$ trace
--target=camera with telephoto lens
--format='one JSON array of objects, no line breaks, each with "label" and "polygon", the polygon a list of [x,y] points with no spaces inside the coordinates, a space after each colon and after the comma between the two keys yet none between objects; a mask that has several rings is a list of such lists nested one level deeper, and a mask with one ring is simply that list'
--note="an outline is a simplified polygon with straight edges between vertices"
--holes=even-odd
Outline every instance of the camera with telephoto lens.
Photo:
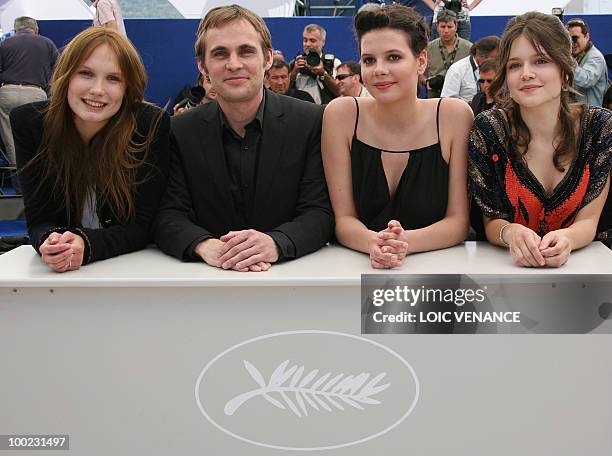
[{"label": "camera with telephoto lens", "polygon": [[457,14],[459,14],[462,10],[462,1],[460,0],[449,0],[444,2],[444,8],[448,10],[452,11]]},{"label": "camera with telephoto lens", "polygon": [[319,55],[316,51],[312,50],[311,50],[306,53],[305,52],[302,56],[305,60],[307,65],[311,67],[315,67],[319,65],[321,60],[321,59]]},{"label": "camera with telephoto lens", "polygon": [[[335,56],[334,54],[325,53],[322,59],[316,51],[311,50],[306,53],[300,55],[305,59],[307,65],[310,67],[317,67],[323,60],[323,67],[325,71],[329,74],[333,73],[334,66]],[[311,73],[309,69],[306,69],[301,72],[306,73]]]},{"label": "camera with telephoto lens", "polygon": [[176,110],[184,108],[185,110],[190,109],[200,104],[204,97],[206,93],[205,89],[201,86],[195,86],[190,88],[189,92],[186,98],[177,104],[175,107]]}]

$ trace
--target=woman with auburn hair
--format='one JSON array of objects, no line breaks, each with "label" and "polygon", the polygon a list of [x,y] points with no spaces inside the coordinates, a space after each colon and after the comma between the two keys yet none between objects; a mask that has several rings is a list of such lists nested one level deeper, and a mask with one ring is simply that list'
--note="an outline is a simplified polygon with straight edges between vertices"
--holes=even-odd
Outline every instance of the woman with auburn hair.
[{"label": "woman with auburn hair", "polygon": [[169,157],[169,116],[161,110],[143,101],[147,77],[141,59],[129,40],[113,30],[95,27],[79,33],[66,47],[57,63],[52,79],[50,100],[24,105],[12,111],[11,118],[29,235],[34,248],[41,254],[43,262],[58,272],[77,269],[82,265],[143,248],[149,241],[150,226],[157,212],[158,204],[165,187]]},{"label": "woman with auburn hair", "polygon": [[607,110],[570,102],[574,63],[571,54],[571,41],[568,33],[556,17],[530,11],[509,21],[502,38],[498,55],[498,71],[490,89],[492,94],[504,89],[507,96],[499,107],[482,113],[475,120],[470,140],[470,189],[484,216],[486,237],[492,244],[508,247],[515,265],[529,267],[559,267],[567,261],[571,251],[585,246],[596,238],[604,240],[611,236],[609,220],[598,228],[598,223],[608,192],[612,159],[612,113]]},{"label": "woman with auburn hair", "polygon": [[422,19],[413,9],[400,5],[387,5],[363,9],[355,17],[355,28],[361,55],[361,74],[363,82],[373,98],[342,97],[332,101],[324,112],[322,139],[323,161],[336,223],[336,237],[341,244],[358,251],[369,253],[372,268],[391,268],[400,266],[409,253],[445,248],[465,240],[468,225],[467,172],[467,148],[469,131],[472,124],[472,111],[466,103],[457,99],[417,99],[417,82],[427,66],[427,28]]}]

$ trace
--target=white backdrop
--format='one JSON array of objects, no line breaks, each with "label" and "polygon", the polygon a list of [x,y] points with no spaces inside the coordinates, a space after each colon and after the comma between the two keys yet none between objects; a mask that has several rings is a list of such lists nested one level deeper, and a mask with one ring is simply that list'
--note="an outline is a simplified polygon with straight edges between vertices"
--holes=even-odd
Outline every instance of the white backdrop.
[{"label": "white backdrop", "polygon": [[38,20],[49,19],[93,19],[93,14],[88,5],[83,0],[0,0],[0,26],[5,33],[13,29],[13,23],[15,18],[22,16],[29,16]]},{"label": "white backdrop", "polygon": [[185,18],[200,18],[209,10],[214,7],[233,3],[245,6],[263,17],[287,17],[293,15],[295,4],[295,0],[234,0],[230,2],[227,0],[168,0]]},{"label": "white backdrop", "polygon": [[484,0],[469,14],[473,16],[512,16],[522,14],[529,11],[537,11],[550,14],[553,7],[564,7],[570,2],[567,0],[513,0],[509,1],[503,0]]}]

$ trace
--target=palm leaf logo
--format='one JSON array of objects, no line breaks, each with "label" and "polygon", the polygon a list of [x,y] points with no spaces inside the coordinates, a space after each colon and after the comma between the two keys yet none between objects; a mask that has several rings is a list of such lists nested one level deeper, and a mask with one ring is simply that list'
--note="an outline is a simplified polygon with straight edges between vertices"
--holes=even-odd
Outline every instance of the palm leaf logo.
[{"label": "palm leaf logo", "polygon": [[244,360],[244,367],[259,387],[237,396],[227,402],[224,408],[225,415],[233,415],[244,403],[253,398],[260,396],[273,405],[282,410],[289,410],[298,417],[308,416],[308,408],[318,411],[323,409],[331,413],[333,409],[343,411],[348,406],[362,410],[368,405],[379,405],[380,401],[372,397],[388,388],[390,383],[379,385],[380,381],[385,377],[386,373],[381,373],[370,379],[371,373],[361,373],[357,375],[346,375],[342,373],[332,376],[331,372],[318,376],[320,370],[314,369],[305,374],[305,367],[296,365],[289,367],[290,360],[283,361],[273,372],[267,383],[260,371],[248,361]]}]

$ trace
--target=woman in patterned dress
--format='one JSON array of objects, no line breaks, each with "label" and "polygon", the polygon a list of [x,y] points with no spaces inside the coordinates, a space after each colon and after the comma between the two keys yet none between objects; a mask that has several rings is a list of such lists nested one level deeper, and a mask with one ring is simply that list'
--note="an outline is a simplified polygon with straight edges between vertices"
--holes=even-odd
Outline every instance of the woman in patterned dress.
[{"label": "woman in patterned dress", "polygon": [[469,156],[470,190],[475,201],[483,212],[486,238],[493,244],[508,247],[515,265],[527,267],[559,267],[567,261],[571,251],[584,247],[596,238],[604,240],[610,236],[609,225],[605,219],[598,224],[608,192],[612,144],[612,111],[571,102],[574,62],[571,55],[571,42],[568,33],[557,17],[531,12],[514,18],[508,23],[500,44],[498,72],[490,90],[495,93],[502,89],[507,96],[500,106],[476,116],[470,139]]}]

